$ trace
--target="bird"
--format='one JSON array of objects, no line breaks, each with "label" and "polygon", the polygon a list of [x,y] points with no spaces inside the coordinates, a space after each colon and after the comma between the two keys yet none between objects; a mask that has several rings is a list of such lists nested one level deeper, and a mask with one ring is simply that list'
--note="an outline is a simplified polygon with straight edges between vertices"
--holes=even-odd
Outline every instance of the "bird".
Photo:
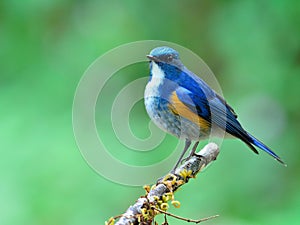
[{"label": "bird", "polygon": [[154,124],[164,131],[186,141],[182,152],[172,171],[176,169],[183,160],[183,158],[193,142],[194,144],[189,155],[186,159],[188,159],[194,155],[200,141],[208,139],[214,128],[217,132],[214,135],[218,136],[218,133],[223,133],[227,137],[233,137],[239,139],[247,145],[254,153],[259,154],[257,147],[267,153],[281,163],[285,165],[282,159],[268,147],[245,130],[237,119],[237,115],[231,106],[203,80],[185,67],[181,60],[178,52],[172,48],[164,46],[154,48],[147,57],[149,60],[150,74],[148,82],[145,88],[144,97],[144,102],[147,113]]}]

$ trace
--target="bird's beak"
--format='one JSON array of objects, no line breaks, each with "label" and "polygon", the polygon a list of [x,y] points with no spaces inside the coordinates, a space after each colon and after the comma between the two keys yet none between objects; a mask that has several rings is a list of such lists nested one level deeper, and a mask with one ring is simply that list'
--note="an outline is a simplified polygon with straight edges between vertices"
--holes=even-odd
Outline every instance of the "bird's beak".
[{"label": "bird's beak", "polygon": [[146,57],[151,61],[153,61],[157,62],[159,60],[157,58],[151,55],[147,55]]}]

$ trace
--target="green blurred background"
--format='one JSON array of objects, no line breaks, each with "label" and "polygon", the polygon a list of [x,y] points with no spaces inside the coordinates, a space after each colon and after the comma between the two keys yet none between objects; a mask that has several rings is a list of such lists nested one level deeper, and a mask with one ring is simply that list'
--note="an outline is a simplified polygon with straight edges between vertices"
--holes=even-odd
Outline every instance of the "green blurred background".
[{"label": "green blurred background", "polygon": [[[299,118],[300,100],[299,94],[300,76],[300,1],[251,1],[224,0],[202,1],[70,1],[49,0],[33,1],[1,0],[0,5],[0,64],[1,68],[0,83],[0,146],[1,152],[0,177],[0,225],[19,224],[62,224],[66,225],[101,224],[111,216],[120,214],[144,192],[141,187],[122,186],[105,179],[93,171],[84,160],[77,148],[72,129],[72,103],[77,84],[88,66],[99,56],[118,45],[140,40],[155,39],[174,42],[190,49],[204,59],[218,78],[226,98],[240,116],[241,124],[275,150],[288,164],[287,169],[263,153],[256,157],[238,140],[224,140],[220,158],[208,169],[179,191],[176,197],[182,204],[181,209],[169,210],[184,217],[199,218],[217,214],[222,216],[205,224],[298,224],[300,219],[299,162],[300,153],[298,145],[300,126]],[[137,135],[144,138],[148,135],[147,126],[138,126],[150,122],[140,101],[132,111],[131,124]],[[147,63],[138,66],[121,78],[112,80],[115,92],[129,81],[148,74]],[[169,149],[167,144],[146,159],[150,162],[160,160],[168,155],[162,149]],[[177,141],[175,137],[167,136],[171,148]],[[182,222],[170,219],[170,224],[182,224]],[[123,146],[115,141],[115,149]],[[126,156],[126,150],[119,160]],[[107,107],[111,104],[107,97]],[[99,122],[103,116],[97,115]],[[107,132],[107,142],[111,138]],[[131,163],[139,165],[138,161]]]}]

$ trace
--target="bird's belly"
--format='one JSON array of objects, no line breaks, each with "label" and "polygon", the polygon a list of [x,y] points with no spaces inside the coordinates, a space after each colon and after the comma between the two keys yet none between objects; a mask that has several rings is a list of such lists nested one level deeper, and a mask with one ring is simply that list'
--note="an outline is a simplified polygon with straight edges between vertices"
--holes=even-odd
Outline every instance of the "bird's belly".
[{"label": "bird's belly", "polygon": [[167,132],[179,138],[193,140],[198,140],[207,138],[209,134],[206,130],[202,130],[199,125],[187,119],[176,114],[170,110],[168,101],[164,99],[158,97],[150,96],[145,98],[145,105],[147,112],[152,120],[158,127]]}]

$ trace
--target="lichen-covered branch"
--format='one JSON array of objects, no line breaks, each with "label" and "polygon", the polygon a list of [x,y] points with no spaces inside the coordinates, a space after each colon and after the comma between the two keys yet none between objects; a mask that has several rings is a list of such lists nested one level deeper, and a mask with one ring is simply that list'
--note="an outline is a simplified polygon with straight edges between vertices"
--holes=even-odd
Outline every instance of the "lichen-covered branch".
[{"label": "lichen-covered branch", "polygon": [[[147,194],[139,198],[134,205],[130,206],[127,210],[119,219],[115,224],[118,225],[144,224],[146,225],[151,224],[155,216],[163,211],[165,211],[169,208],[168,202],[170,201],[173,206],[178,208],[181,204],[179,202],[174,200],[174,192],[181,186],[187,183],[190,178],[194,178],[199,172],[211,162],[214,161],[219,153],[219,149],[217,145],[213,143],[208,143],[203,149],[188,160],[181,166],[172,174],[168,174],[164,177],[158,180],[156,184],[151,187],[147,186],[145,187]],[[110,219],[106,224],[114,224],[114,219]]]}]

